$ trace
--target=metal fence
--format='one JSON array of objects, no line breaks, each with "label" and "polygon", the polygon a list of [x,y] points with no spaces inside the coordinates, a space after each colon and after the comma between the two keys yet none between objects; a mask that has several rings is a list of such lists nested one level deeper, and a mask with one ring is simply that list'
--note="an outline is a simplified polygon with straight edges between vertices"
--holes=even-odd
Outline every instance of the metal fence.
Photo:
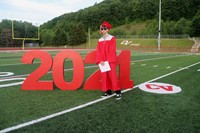
[{"label": "metal fence", "polygon": [[[121,38],[125,39],[140,38],[146,38],[144,39],[148,38],[150,39],[151,38],[156,39],[154,38],[158,38],[158,35],[113,35],[119,39],[123,39]],[[178,39],[183,38],[189,38],[189,35],[187,34],[183,35],[161,35],[161,38]],[[101,35],[91,35],[90,38],[92,39],[96,39],[101,37]]]}]

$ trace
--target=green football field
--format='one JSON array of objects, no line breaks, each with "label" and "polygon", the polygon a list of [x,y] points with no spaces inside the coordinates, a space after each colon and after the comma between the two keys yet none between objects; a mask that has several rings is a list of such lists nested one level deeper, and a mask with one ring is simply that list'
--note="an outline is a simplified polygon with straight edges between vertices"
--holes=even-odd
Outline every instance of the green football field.
[{"label": "green football field", "polygon": [[[131,73],[130,79],[134,81],[134,86],[123,91],[122,100],[115,100],[114,95],[107,98],[100,98],[101,94],[101,90],[83,90],[84,83],[77,91],[63,91],[55,86],[53,91],[25,91],[21,89],[22,78],[26,78],[28,74],[32,73],[35,69],[39,67],[40,63],[40,59],[35,59],[32,65],[24,64],[20,61],[25,51],[0,51],[0,132],[10,132],[45,133],[43,132],[54,133],[66,132],[73,133],[103,133],[147,132],[153,133],[172,132],[189,133],[200,132],[200,55],[196,54],[180,53],[155,53],[131,52]],[[174,94],[159,94],[142,91],[138,86],[146,82],[155,82],[171,84],[180,87],[182,91]],[[67,59],[65,62],[65,81],[72,81],[73,70],[71,61]],[[95,64],[91,65],[85,64],[85,69],[84,82],[98,68]],[[41,80],[52,80],[52,73],[51,70],[43,76]],[[90,50],[75,50],[84,58]],[[53,57],[61,51],[48,51]],[[6,86],[17,82],[21,83],[18,85]]]}]

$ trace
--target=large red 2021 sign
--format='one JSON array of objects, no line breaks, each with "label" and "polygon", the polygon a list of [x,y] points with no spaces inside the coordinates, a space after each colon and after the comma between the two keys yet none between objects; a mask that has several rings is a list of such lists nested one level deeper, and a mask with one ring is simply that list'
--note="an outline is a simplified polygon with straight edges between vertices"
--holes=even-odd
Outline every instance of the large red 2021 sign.
[{"label": "large red 2021 sign", "polygon": [[[59,89],[64,90],[77,90],[82,84],[84,80],[84,63],[89,64],[95,64],[96,52],[96,51],[89,52],[84,59],[83,59],[79,53],[71,50],[67,50],[59,52],[55,56],[53,60],[51,56],[48,52],[42,51],[30,51],[24,54],[21,60],[22,63],[28,64],[32,64],[33,60],[37,58],[41,60],[41,65],[27,77],[22,85],[22,90],[53,90],[53,84],[55,84]],[[118,55],[117,60],[117,65],[119,66],[118,73],[120,87],[124,89],[133,87],[133,82],[130,78],[130,51],[124,50]],[[87,90],[100,90],[101,88],[101,73],[99,69],[98,70],[94,72],[91,76],[88,77],[84,84],[84,89]],[[72,81],[70,82],[65,81],[64,74],[64,63],[66,59],[71,59],[73,66],[73,74]],[[39,79],[42,78],[51,68],[52,70],[52,74],[53,80],[43,80]]]}]

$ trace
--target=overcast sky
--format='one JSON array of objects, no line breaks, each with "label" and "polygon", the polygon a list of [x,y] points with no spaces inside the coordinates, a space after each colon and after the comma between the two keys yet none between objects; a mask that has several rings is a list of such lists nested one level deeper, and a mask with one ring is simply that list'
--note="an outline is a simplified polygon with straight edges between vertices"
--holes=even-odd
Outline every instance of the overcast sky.
[{"label": "overcast sky", "polygon": [[2,19],[8,19],[13,20],[11,19],[18,20],[27,21],[33,23],[34,25],[38,25],[36,24],[39,23],[41,24],[50,20],[65,13],[74,12],[87,7],[94,5],[95,3],[99,3],[103,1],[104,0],[0,0],[0,21],[1,23]]}]

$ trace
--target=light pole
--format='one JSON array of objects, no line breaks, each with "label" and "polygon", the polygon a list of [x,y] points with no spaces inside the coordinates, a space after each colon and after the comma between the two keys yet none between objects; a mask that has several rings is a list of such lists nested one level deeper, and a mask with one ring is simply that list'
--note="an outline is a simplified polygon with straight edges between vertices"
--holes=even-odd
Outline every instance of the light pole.
[{"label": "light pole", "polygon": [[158,33],[159,31],[158,36],[158,50],[160,50],[160,46],[161,40],[160,41],[161,35],[161,0],[160,0],[159,5],[159,28]]}]

